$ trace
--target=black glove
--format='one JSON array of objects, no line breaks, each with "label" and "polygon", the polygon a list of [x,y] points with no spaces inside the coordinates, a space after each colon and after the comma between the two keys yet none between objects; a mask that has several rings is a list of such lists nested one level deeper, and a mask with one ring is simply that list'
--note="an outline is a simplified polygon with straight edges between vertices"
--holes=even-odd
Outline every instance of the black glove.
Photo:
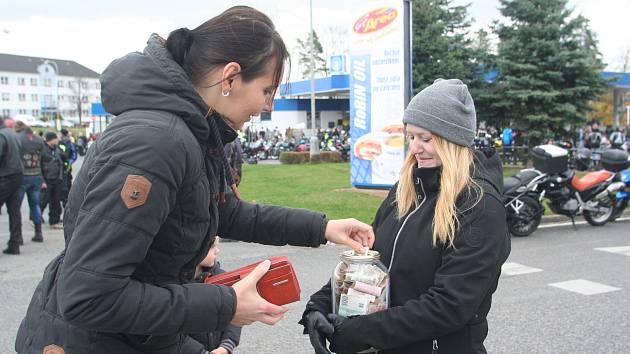
[{"label": "black glove", "polygon": [[311,344],[314,349],[316,354],[330,354],[330,351],[326,347],[326,338],[330,337],[333,334],[334,328],[333,326],[320,311],[310,311],[305,317],[305,324]]},{"label": "black glove", "polygon": [[343,316],[333,314],[329,314],[327,317],[334,329],[332,335],[328,337],[330,344],[330,351],[337,353],[356,353],[365,350],[370,349],[371,346],[367,344],[358,342],[354,339],[362,337],[356,333],[343,333],[344,327],[348,325],[350,321],[360,320],[360,316],[349,319]]}]

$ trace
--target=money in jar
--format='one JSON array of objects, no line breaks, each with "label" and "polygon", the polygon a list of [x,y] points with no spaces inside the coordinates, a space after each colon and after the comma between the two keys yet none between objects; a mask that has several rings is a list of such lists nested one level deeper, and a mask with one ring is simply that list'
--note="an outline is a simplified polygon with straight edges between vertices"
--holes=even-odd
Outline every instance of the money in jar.
[{"label": "money in jar", "polygon": [[379,252],[371,250],[364,254],[359,254],[351,250],[343,252],[340,256],[340,261],[334,269],[331,280],[333,312],[343,316],[364,315],[387,309],[389,301],[389,276],[386,268],[380,261],[380,256]]}]

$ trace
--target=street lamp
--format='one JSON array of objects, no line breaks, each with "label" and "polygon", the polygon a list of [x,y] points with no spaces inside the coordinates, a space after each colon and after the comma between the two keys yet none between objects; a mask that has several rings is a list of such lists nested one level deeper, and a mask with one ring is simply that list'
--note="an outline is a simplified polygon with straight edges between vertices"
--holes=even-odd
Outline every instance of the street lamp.
[{"label": "street lamp", "polygon": [[59,116],[58,112],[59,108],[58,85],[59,68],[57,63],[51,60],[45,59],[42,65],[48,65],[54,68],[54,79],[56,80],[51,80],[50,84],[54,99],[53,104],[52,116],[55,121],[55,126],[57,130],[61,130],[61,125],[58,118]]}]

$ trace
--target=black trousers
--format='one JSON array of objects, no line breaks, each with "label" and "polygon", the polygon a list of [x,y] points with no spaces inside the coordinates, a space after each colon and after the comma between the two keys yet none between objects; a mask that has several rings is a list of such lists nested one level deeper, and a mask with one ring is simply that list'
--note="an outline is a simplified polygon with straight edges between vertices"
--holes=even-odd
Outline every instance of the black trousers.
[{"label": "black trousers", "polygon": [[63,208],[65,208],[67,202],[70,189],[72,185],[72,183],[73,177],[71,172],[64,172],[63,177],[63,186],[62,190],[61,201]]},{"label": "black trousers", "polygon": [[40,201],[40,208],[42,211],[42,216],[47,205],[49,207],[48,220],[50,225],[58,224],[61,220],[62,211],[61,202],[62,200],[64,187],[63,180],[46,180],[47,189],[42,189],[42,193]]},{"label": "black trousers", "polygon": [[0,205],[6,204],[9,217],[10,233],[8,244],[18,246],[22,241],[21,223],[20,202],[20,190],[22,182],[22,174],[9,175],[11,176],[0,177]]}]

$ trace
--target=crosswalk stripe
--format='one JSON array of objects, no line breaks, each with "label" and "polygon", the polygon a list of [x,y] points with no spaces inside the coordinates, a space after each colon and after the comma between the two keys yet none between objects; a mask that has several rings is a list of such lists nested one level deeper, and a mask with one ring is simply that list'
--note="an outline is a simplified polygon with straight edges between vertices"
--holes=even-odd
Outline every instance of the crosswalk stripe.
[{"label": "crosswalk stripe", "polygon": [[584,295],[592,295],[601,294],[614,291],[621,290],[620,288],[610,286],[603,284],[590,281],[582,279],[573,280],[567,281],[548,284],[550,286],[573,292],[578,293]]},{"label": "crosswalk stripe", "polygon": [[518,263],[512,262],[505,262],[502,267],[502,274],[510,276],[527,274],[539,272],[543,271],[542,269],[526,266]]},{"label": "crosswalk stripe", "polygon": [[609,247],[595,248],[595,250],[612,253],[622,254],[623,255],[630,256],[630,246],[621,246],[619,247]]}]

